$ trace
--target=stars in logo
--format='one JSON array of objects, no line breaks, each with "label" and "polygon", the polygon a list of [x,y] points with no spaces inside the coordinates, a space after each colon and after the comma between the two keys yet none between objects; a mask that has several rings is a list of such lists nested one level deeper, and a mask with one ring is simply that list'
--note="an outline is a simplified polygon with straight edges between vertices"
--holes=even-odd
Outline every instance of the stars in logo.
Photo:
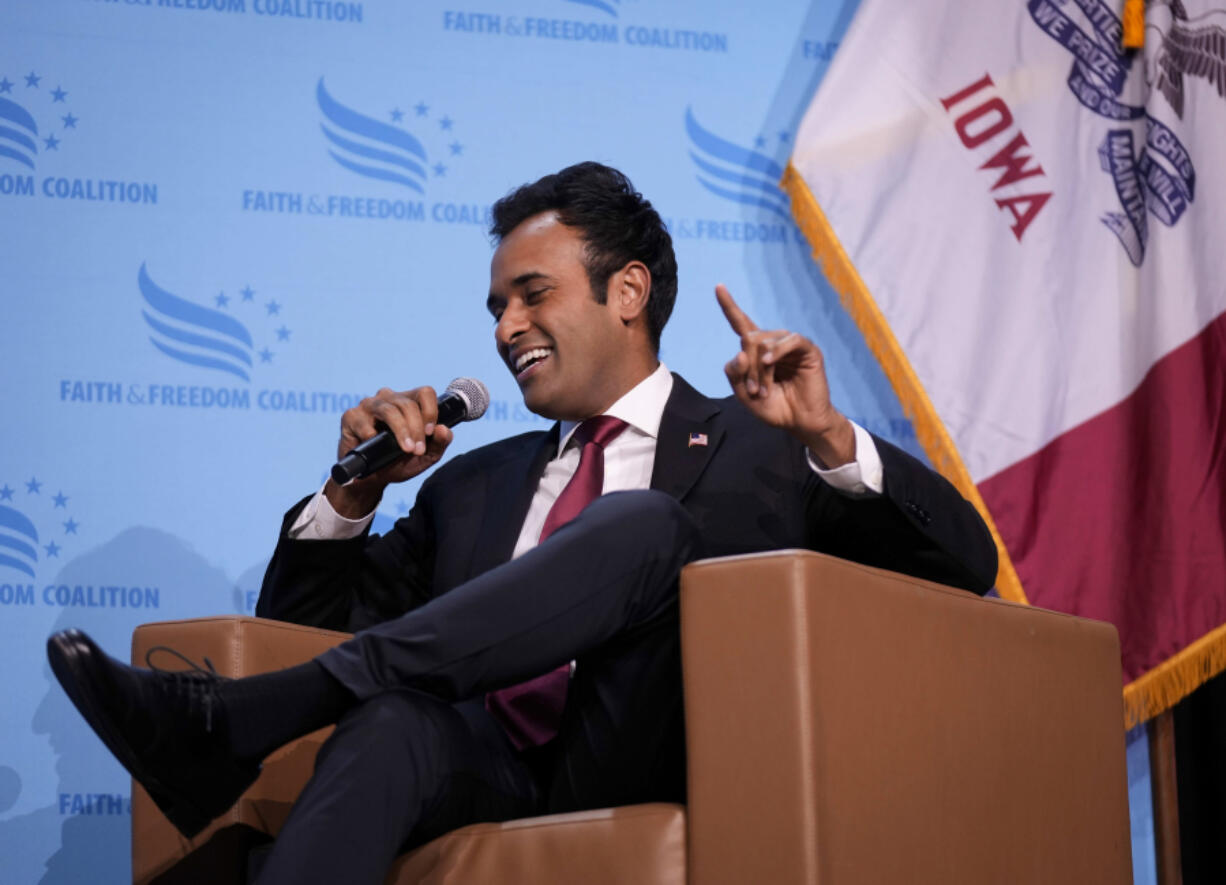
[{"label": "stars in logo", "polygon": [[431,180],[446,177],[453,167],[443,157],[456,158],[463,154],[464,146],[457,136],[458,124],[444,109],[421,98],[401,95],[383,105],[384,110],[373,116],[364,111],[361,104],[351,104],[357,91],[352,83],[336,83],[321,75],[315,86],[316,99],[322,119],[322,131],[330,158],[351,173],[378,181],[380,186],[397,185],[424,196]]},{"label": "stars in logo", "polygon": [[[275,316],[280,317],[283,305],[275,299],[270,299],[263,304],[266,316],[271,317]],[[248,284],[238,291],[239,297],[239,304],[254,303],[256,291]],[[261,364],[268,364],[273,362],[276,352],[266,345],[254,352],[259,358]],[[274,330],[277,342],[288,342],[293,332],[286,324],[282,323],[279,327]],[[223,292],[214,297],[216,305],[219,309],[228,309],[232,299]]]},{"label": "stars in logo", "polygon": [[71,499],[61,488],[43,495],[45,482],[34,475],[17,485],[25,485],[25,495],[18,495],[18,489],[6,482],[0,484],[0,525],[5,529],[0,535],[0,579],[9,580],[5,573],[10,570],[35,578],[40,560],[60,559],[65,552],[70,536],[80,537],[81,524],[67,508]]},{"label": "stars in logo", "polygon": [[[445,114],[437,120],[440,131],[452,133],[455,121]],[[463,154],[464,146],[457,139],[447,145],[451,157],[457,157]],[[429,117],[429,105],[420,100],[413,108],[417,117]],[[447,166],[440,162],[434,164],[431,168],[435,177],[445,177],[448,170]],[[401,116],[393,112],[393,119],[399,123]]]},{"label": "stars in logo", "polygon": [[[416,117],[427,119],[430,115],[430,105],[422,100],[412,106]],[[437,120],[439,130],[445,132],[452,132],[455,122],[449,115],[445,114]],[[460,156],[463,152],[463,145],[456,139],[447,145],[451,156]],[[441,163],[432,166],[435,177],[443,177],[448,169]],[[403,114],[397,107],[392,113],[393,122],[402,122]]]},{"label": "stars in logo", "polygon": [[[145,305],[142,314],[152,333],[151,339],[155,347],[164,355],[194,367],[226,372],[247,381],[251,381],[251,372],[257,366],[273,362],[278,349],[271,347],[275,343],[289,343],[293,329],[280,317],[286,308],[276,297],[256,299],[257,291],[245,282],[241,288],[232,285],[211,290],[216,294],[199,299],[186,298],[165,289],[150,275],[147,265],[142,265],[136,281]],[[160,337],[171,321],[191,327],[193,340],[188,343],[201,349],[208,360],[202,363],[198,356],[199,351],[190,349],[180,339]]]},{"label": "stars in logo", "polygon": [[[768,140],[765,136],[759,135],[754,138],[754,145],[755,149],[760,150],[767,148],[768,144]],[[776,134],[778,140],[780,144],[788,142],[790,138],[790,133],[781,129]]]},{"label": "stars in logo", "polygon": [[[30,169],[36,168],[40,153],[59,152],[66,130],[77,130],[81,118],[68,109],[70,94],[61,84],[56,84],[54,89],[44,90],[40,83],[45,77],[33,70],[11,81],[7,76],[0,76],[0,95],[11,96],[7,100],[17,104],[19,110],[0,127],[0,161],[18,163]],[[50,106],[57,106],[54,118],[43,116]],[[20,80],[24,80],[25,90],[15,91]],[[44,144],[40,150],[36,145],[40,140]]]}]

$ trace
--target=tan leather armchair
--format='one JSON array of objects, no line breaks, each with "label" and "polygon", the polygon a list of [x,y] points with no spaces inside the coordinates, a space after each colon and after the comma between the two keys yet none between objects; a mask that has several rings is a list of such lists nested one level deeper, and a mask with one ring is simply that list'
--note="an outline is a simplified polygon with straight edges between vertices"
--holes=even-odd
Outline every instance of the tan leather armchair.
[{"label": "tan leather armchair", "polygon": [[[1132,882],[1118,639],[1112,626],[968,594],[912,578],[807,552],[787,551],[693,563],[682,575],[682,619],[689,776],[688,806],[646,805],[465,827],[399,858],[388,883],[559,883],[661,885],[912,883],[1042,883],[1046,885]],[[326,730],[286,746],[267,760],[262,775],[229,813],[191,841],[181,838],[137,786],[133,796],[133,881],[243,882],[246,849],[280,830]],[[196,659],[208,656],[223,675],[244,675],[300,663],[345,638],[342,634],[242,616],[147,624],[133,636],[133,661],[153,645],[169,645]]]}]

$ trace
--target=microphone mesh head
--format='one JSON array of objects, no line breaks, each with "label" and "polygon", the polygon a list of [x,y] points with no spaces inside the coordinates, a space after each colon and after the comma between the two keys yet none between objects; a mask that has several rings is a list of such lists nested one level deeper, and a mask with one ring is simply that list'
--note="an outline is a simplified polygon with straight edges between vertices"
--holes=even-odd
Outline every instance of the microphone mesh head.
[{"label": "microphone mesh head", "polygon": [[459,395],[467,405],[467,410],[462,420],[469,421],[479,419],[485,412],[489,404],[489,392],[485,385],[477,379],[462,376],[451,381],[445,390]]}]

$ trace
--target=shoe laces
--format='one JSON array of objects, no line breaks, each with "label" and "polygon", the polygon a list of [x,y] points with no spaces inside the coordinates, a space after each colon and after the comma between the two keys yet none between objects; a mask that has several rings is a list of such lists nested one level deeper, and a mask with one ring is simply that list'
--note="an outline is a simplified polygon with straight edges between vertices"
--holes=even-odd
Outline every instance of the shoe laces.
[{"label": "shoe laces", "polygon": [[[216,700],[215,693],[212,689],[216,682],[223,679],[207,656],[203,657],[204,668],[178,650],[164,645],[159,645],[149,648],[145,656],[146,666],[153,672],[169,680],[177,692],[185,693],[190,701],[200,700],[204,706],[206,729],[211,734],[213,729],[213,708]],[[170,670],[162,668],[153,663],[153,655],[157,652],[165,652],[177,658],[188,665],[189,669]]]}]

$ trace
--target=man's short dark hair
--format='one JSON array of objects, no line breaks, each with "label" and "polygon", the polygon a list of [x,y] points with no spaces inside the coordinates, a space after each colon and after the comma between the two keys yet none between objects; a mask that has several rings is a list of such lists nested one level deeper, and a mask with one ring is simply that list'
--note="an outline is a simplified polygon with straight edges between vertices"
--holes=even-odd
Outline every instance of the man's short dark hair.
[{"label": "man's short dark hair", "polygon": [[653,347],[658,351],[661,333],[671,313],[676,298],[677,270],[672,240],[659,215],[622,172],[588,160],[522,186],[493,204],[490,234],[498,242],[526,220],[543,212],[554,211],[561,223],[579,230],[586,245],[585,265],[593,295],[599,303],[605,303],[609,276],[635,259],[644,263],[651,273],[651,289],[645,316]]}]

